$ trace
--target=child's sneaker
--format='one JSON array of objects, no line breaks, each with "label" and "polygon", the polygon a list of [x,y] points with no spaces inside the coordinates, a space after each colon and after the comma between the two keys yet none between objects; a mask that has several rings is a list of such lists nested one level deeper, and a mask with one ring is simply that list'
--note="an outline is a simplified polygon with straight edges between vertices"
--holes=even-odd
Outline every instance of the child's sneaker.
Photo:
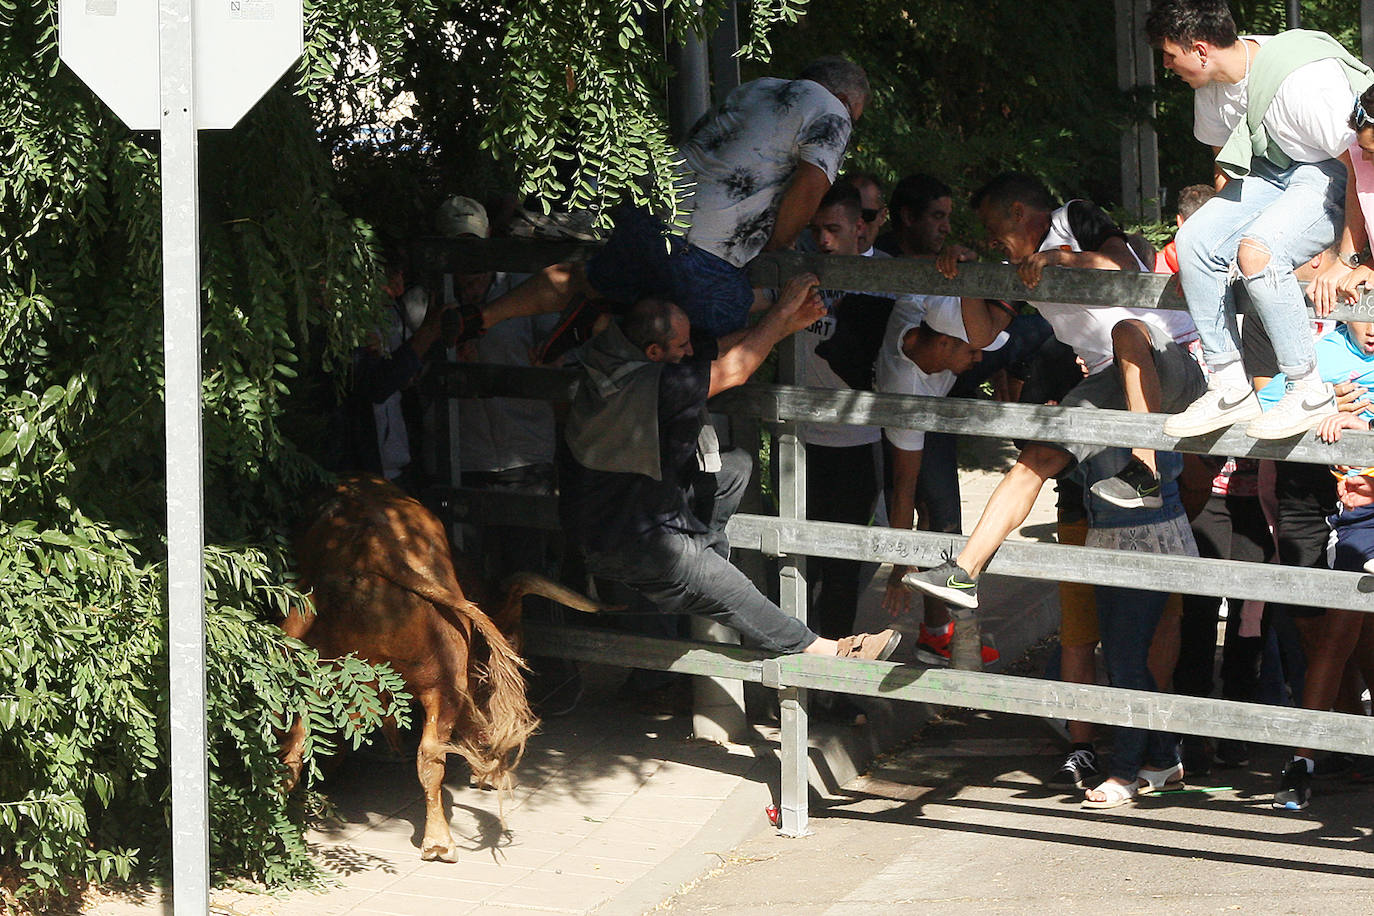
[{"label": "child's sneaker", "polygon": [[1129,509],[1143,508],[1148,509],[1160,508],[1163,504],[1160,478],[1139,459],[1133,456],[1126,466],[1115,476],[1097,481],[1089,489],[1094,495],[1118,507]]}]

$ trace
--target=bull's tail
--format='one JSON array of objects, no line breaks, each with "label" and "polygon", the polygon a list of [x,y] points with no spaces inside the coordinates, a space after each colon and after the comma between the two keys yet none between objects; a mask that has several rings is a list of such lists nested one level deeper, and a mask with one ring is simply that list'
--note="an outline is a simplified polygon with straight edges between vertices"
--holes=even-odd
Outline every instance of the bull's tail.
[{"label": "bull's tail", "polygon": [[466,603],[449,604],[444,607],[472,624],[473,637],[470,641],[468,657],[469,711],[472,729],[458,729],[452,747],[469,762],[473,783],[503,790],[511,785],[510,775],[522,757],[527,740],[539,725],[526,696],[522,661],[494,623],[474,605]]},{"label": "bull's tail", "polygon": [[517,572],[505,579],[502,585],[503,597],[503,618],[512,606],[517,606],[526,595],[536,595],[544,597],[575,610],[591,613],[622,609],[622,605],[609,605],[595,600],[573,589],[534,572]]}]

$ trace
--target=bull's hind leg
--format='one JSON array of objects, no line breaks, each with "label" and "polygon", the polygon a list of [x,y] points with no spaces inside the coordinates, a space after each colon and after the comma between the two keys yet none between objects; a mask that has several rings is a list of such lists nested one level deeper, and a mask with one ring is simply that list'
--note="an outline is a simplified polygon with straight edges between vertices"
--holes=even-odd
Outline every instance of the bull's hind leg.
[{"label": "bull's hind leg", "polygon": [[456,711],[441,690],[429,690],[420,697],[426,717],[417,757],[418,775],[426,798],[426,813],[425,828],[422,844],[422,859],[456,862],[457,854],[442,800],[442,786],[445,774],[445,760],[451,748],[449,741],[456,718]]},{"label": "bull's hind leg", "polygon": [[299,782],[303,767],[303,750],[306,736],[304,716],[297,716],[292,725],[285,733],[279,751],[279,758],[287,769],[287,775],[283,782],[283,792],[291,793]]}]

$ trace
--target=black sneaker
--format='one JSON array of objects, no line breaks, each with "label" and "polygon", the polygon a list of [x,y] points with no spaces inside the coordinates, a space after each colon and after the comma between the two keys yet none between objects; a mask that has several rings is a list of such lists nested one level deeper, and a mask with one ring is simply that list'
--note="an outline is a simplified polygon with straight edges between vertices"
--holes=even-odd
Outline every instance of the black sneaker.
[{"label": "black sneaker", "polygon": [[905,587],[932,595],[948,603],[971,609],[978,606],[976,579],[969,576],[955,561],[951,553],[945,552],[943,561],[939,566],[923,571],[909,571],[901,580]]},{"label": "black sneaker", "polygon": [[1238,768],[1248,766],[1250,762],[1250,753],[1248,743],[1242,740],[1230,739],[1222,739],[1217,742],[1216,750],[1213,759],[1216,765],[1223,768]]},{"label": "black sneaker", "polygon": [[1214,751],[1210,739],[1200,736],[1189,735],[1184,737],[1182,741],[1181,754],[1185,772],[1190,776],[1201,776],[1210,775],[1214,760]]},{"label": "black sneaker", "polygon": [[1049,778],[1048,782],[1053,785],[1068,786],[1085,789],[1096,784],[1101,777],[1096,752],[1090,747],[1079,747],[1070,752],[1061,767]]},{"label": "black sneaker", "polygon": [[1126,466],[1116,476],[1099,480],[1090,487],[1090,491],[1096,496],[1121,508],[1161,508],[1163,503],[1160,493],[1161,479],[1136,457],[1132,456]]},{"label": "black sneaker", "polygon": [[1291,760],[1283,771],[1279,790],[1274,793],[1273,808],[1295,811],[1305,809],[1308,805],[1311,795],[1311,776],[1306,763],[1301,760]]}]

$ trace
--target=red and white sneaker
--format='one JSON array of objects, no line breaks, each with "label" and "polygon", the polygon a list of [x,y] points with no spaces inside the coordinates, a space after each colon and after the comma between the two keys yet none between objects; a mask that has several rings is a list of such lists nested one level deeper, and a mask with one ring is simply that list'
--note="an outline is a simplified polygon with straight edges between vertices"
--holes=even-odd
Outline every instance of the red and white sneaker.
[{"label": "red and white sneaker", "polygon": [[[923,622],[920,626],[916,649],[916,655],[919,660],[928,665],[935,666],[947,666],[950,662],[950,646],[954,626],[950,622],[938,631],[930,631]],[[987,666],[998,661],[1001,653],[994,647],[984,644],[981,650],[983,666]]]}]

